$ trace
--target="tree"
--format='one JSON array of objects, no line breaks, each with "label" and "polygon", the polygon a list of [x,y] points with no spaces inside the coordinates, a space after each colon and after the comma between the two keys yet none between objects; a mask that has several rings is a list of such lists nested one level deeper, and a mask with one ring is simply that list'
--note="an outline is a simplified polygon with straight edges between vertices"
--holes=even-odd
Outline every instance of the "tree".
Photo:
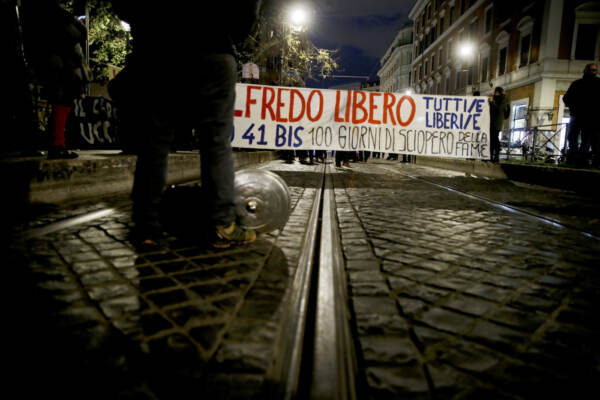
[{"label": "tree", "polygon": [[[95,81],[106,82],[109,78],[109,69],[111,66],[116,67],[124,67],[126,56],[131,50],[132,42],[130,33],[124,27],[119,19],[113,11],[110,1],[104,0],[88,0],[89,20],[89,25],[88,38],[90,67]],[[66,9],[74,12],[74,6],[80,6],[81,2],[76,5],[74,0],[61,0],[61,2]]]},{"label": "tree", "polygon": [[295,29],[283,23],[282,10],[268,6],[261,9],[256,34],[248,39],[238,47],[240,63],[253,62],[263,67],[260,83],[273,84],[284,86],[305,86],[306,80],[310,78],[325,78],[331,75],[339,67],[334,56],[337,51],[317,48],[309,39],[306,31],[301,29]]}]

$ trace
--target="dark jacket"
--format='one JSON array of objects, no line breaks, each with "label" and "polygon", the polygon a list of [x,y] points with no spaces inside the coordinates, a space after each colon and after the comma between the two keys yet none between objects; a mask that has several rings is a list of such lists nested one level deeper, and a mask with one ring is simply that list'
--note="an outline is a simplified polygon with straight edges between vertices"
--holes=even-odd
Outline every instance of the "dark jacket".
[{"label": "dark jacket", "polygon": [[217,53],[233,53],[233,45],[244,40],[255,25],[260,0],[226,1],[222,0],[206,2],[183,0],[129,0],[127,1],[113,1],[113,7],[121,19],[130,23],[132,35],[134,39],[133,45],[136,56],[146,59],[152,58],[154,62],[163,65],[173,64],[183,60],[193,62],[196,54]]},{"label": "dark jacket", "polygon": [[83,93],[88,78],[82,50],[85,46],[86,31],[84,26],[54,0],[23,0],[21,10],[22,14],[24,45],[26,55],[38,81],[43,85],[50,101],[67,104]]},{"label": "dark jacket", "polygon": [[570,114],[579,118],[591,118],[597,114],[600,107],[598,104],[598,96],[600,96],[600,78],[590,75],[584,75],[584,77],[573,82],[564,96],[563,99],[564,104],[570,109]]},{"label": "dark jacket", "polygon": [[504,121],[508,116],[510,111],[507,98],[504,94],[497,96],[493,96],[493,100],[490,104],[490,129],[495,130],[502,130]]}]

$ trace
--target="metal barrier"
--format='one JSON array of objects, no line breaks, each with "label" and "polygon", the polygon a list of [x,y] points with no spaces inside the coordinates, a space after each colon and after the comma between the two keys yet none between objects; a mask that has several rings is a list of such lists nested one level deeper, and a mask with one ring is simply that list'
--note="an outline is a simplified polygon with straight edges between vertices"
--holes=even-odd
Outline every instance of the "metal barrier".
[{"label": "metal barrier", "polygon": [[[501,130],[502,138],[508,137],[508,140],[500,140],[500,157],[509,160],[519,159],[534,162],[543,161],[547,163],[558,163],[563,161],[566,153],[566,123],[555,124],[539,125],[530,127]],[[561,149],[561,134],[564,130],[565,136],[564,144]],[[515,135],[516,131],[520,133],[518,136]]]}]

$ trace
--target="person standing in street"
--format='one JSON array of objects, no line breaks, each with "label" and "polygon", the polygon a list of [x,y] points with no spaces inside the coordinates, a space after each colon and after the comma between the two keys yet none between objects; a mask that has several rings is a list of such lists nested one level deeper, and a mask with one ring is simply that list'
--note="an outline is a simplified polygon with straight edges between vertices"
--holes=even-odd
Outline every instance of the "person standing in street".
[{"label": "person standing in street", "polygon": [[77,158],[79,154],[66,150],[65,130],[67,119],[73,107],[73,101],[84,96],[85,88],[90,79],[90,74],[83,55],[83,48],[86,36],[86,30],[82,23],[73,15],[63,8],[57,0],[26,0],[22,2],[23,20],[24,46],[26,55],[31,61],[36,78],[42,85],[46,96],[51,106],[50,129],[51,135],[48,153],[48,159],[68,159]]},{"label": "person standing in street", "polygon": [[503,128],[504,120],[508,118],[510,113],[510,110],[506,96],[504,95],[504,91],[502,87],[496,87],[494,90],[494,95],[488,99],[490,107],[490,153],[491,161],[495,163],[499,163],[500,143],[499,135]]},{"label": "person standing in street", "polygon": [[[256,232],[242,228],[235,222],[236,216],[234,201],[234,173],[230,138],[233,127],[233,112],[237,71],[233,44],[245,39],[254,27],[260,0],[239,2],[227,1],[203,2],[144,0],[134,0],[126,2],[114,1],[113,6],[120,18],[130,24],[133,38],[133,51],[125,69],[129,69],[129,82],[123,82],[138,104],[134,108],[138,125],[137,161],[132,192],[134,229],[132,237],[137,243],[153,245],[164,235],[159,219],[160,203],[167,179],[168,154],[177,128],[195,128],[200,146],[202,191],[208,205],[206,213],[211,226],[204,227],[212,245],[219,248],[239,244],[252,243],[256,238]],[[209,19],[212,23],[202,22]]]},{"label": "person standing in street", "polygon": [[600,80],[597,76],[598,70],[598,64],[592,63],[585,66],[582,78],[575,81],[571,84],[563,98],[563,102],[570,109],[570,120],[567,132],[567,140],[568,144],[567,157],[567,163],[578,164],[586,164],[588,160],[588,153],[591,146],[592,152],[592,164],[597,168],[600,164],[600,135],[597,118],[598,104],[598,96],[600,93]]}]

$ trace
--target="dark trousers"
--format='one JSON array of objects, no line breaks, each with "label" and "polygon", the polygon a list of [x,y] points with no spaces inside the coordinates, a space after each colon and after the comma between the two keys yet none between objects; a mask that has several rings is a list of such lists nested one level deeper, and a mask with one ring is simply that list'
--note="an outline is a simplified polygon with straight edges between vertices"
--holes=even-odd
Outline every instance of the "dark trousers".
[{"label": "dark trousers", "polygon": [[[230,139],[233,129],[233,108],[235,95],[236,65],[234,58],[228,54],[213,54],[198,57],[197,65],[190,66],[188,73],[180,70],[170,74],[163,72],[157,74],[159,81],[152,92],[146,94],[142,88],[140,99],[144,106],[140,108],[139,128],[143,133],[137,151],[138,155],[132,192],[133,206],[133,218],[136,223],[147,223],[157,219],[161,197],[167,181],[168,163],[168,154],[175,135],[175,129],[184,126],[195,129],[198,137],[201,159],[201,175],[203,195],[207,202],[207,214],[214,225],[228,224],[235,219],[233,182],[234,176]],[[189,91],[193,96],[185,95]],[[144,93],[149,97],[143,98]]]},{"label": "dark trousers", "polygon": [[342,163],[348,162],[350,153],[352,152],[342,151],[336,151],[335,154],[335,163],[337,167],[341,167]]},{"label": "dark trousers", "polygon": [[490,129],[490,153],[491,161],[494,162],[499,162],[500,144],[499,136],[500,130],[491,128],[493,129]]},{"label": "dark trousers", "polygon": [[598,136],[598,130],[591,121],[580,117],[572,116],[569,123],[567,134],[568,150],[569,154],[579,157],[583,157],[586,156],[591,147],[595,157],[598,157]]}]

